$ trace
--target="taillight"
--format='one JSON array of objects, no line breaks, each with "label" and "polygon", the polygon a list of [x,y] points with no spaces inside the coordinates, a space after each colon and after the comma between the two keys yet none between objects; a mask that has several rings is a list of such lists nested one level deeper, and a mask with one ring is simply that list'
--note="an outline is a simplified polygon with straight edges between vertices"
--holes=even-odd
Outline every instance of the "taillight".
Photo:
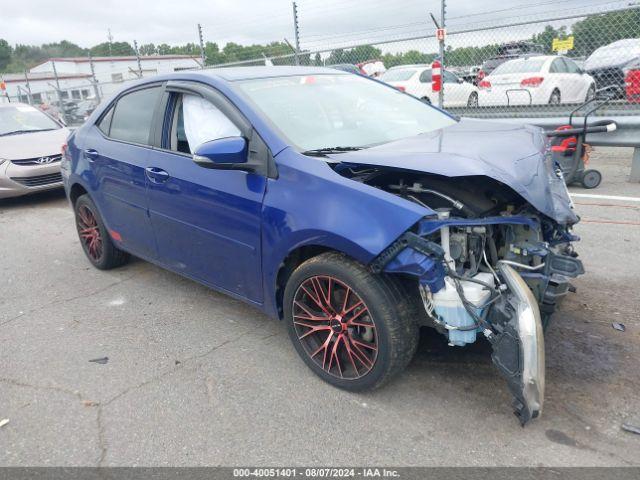
[{"label": "taillight", "polygon": [[483,80],[478,83],[478,88],[483,89],[490,89],[492,85],[491,85],[490,81],[484,80]]},{"label": "taillight", "polygon": [[479,82],[485,78],[486,74],[483,70],[479,70],[477,74],[477,81]]},{"label": "taillight", "polygon": [[527,87],[537,87],[541,85],[544,80],[544,77],[529,77],[531,78],[526,78],[522,80],[520,86],[524,88]]},{"label": "taillight", "polygon": [[406,92],[406,87],[402,86],[395,86],[396,89],[402,92]]}]

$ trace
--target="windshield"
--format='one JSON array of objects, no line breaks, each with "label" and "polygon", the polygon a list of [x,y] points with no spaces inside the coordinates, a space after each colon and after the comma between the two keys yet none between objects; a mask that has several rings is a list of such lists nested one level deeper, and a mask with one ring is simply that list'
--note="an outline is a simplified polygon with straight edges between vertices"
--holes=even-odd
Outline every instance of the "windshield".
[{"label": "windshield", "polygon": [[395,70],[389,70],[382,75],[380,79],[385,82],[396,81],[407,81],[419,70],[415,69],[397,69]]},{"label": "windshield", "polygon": [[0,136],[4,135],[56,129],[61,128],[54,120],[35,108],[28,105],[17,105],[13,106],[6,106],[0,107]]},{"label": "windshield", "polygon": [[302,150],[311,150],[338,147],[363,147],[380,144],[453,125],[456,121],[446,114],[425,104],[416,98],[379,83],[360,76],[344,74],[322,74],[310,76],[293,76],[250,80],[238,82],[240,88],[263,114],[285,135],[292,144]]},{"label": "windshield", "polygon": [[533,59],[519,58],[504,63],[497,67],[492,73],[492,75],[514,74],[519,73],[532,73],[540,71],[546,60],[544,59]]},{"label": "windshield", "polygon": [[611,66],[621,65],[634,59],[640,57],[640,39],[625,39],[596,49],[585,62],[585,69],[589,70]]}]

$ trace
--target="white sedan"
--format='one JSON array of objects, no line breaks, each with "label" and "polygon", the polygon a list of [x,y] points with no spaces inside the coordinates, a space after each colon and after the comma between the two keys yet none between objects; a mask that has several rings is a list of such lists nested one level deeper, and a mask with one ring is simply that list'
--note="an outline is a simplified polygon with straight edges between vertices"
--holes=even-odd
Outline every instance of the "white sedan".
[{"label": "white sedan", "polygon": [[[438,93],[432,90],[431,65],[409,65],[390,68],[379,79],[398,89],[421,99],[434,105],[438,105]],[[476,107],[478,103],[478,89],[473,84],[465,82],[454,74],[445,70],[443,74],[444,98],[444,107]]]},{"label": "white sedan", "polygon": [[503,63],[479,83],[479,106],[534,105],[572,103],[581,103],[593,97],[596,92],[595,80],[583,71],[573,60],[560,56],[532,56],[514,59]]}]

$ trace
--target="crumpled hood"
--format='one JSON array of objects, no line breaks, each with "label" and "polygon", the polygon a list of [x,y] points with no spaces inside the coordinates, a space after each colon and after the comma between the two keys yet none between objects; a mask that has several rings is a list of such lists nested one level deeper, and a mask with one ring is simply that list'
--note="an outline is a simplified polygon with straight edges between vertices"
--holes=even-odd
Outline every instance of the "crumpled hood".
[{"label": "crumpled hood", "polygon": [[331,159],[339,162],[388,167],[429,173],[451,177],[483,175],[494,179],[512,188],[540,212],[560,223],[574,223],[578,220],[571,207],[571,203],[564,182],[555,175],[550,154],[547,149],[547,140],[542,128],[526,125],[518,125],[489,121],[463,119],[459,122],[445,128],[358,151],[330,155]]}]

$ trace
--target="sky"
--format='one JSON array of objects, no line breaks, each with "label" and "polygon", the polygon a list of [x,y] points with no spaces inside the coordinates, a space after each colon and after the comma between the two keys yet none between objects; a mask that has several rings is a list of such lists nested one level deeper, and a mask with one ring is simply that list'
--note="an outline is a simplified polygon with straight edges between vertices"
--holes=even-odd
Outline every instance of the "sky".
[{"label": "sky", "polygon": [[[19,2],[4,0],[0,6],[0,37],[12,44],[39,44],[59,41],[65,39],[84,47],[107,41],[109,28],[114,41],[120,41],[174,45],[198,41],[196,24],[201,23],[205,40],[223,45],[230,41],[243,44],[262,43],[287,39],[294,43],[291,0],[142,0],[23,0]],[[432,35],[434,27],[428,12],[440,17],[440,0],[298,0],[301,46],[313,50],[416,35],[426,32]],[[637,3],[636,0],[615,1],[605,0],[485,0],[481,2],[466,0],[447,0],[447,9],[450,29],[530,18],[541,19],[559,12],[580,11],[596,12],[600,9]]]}]

